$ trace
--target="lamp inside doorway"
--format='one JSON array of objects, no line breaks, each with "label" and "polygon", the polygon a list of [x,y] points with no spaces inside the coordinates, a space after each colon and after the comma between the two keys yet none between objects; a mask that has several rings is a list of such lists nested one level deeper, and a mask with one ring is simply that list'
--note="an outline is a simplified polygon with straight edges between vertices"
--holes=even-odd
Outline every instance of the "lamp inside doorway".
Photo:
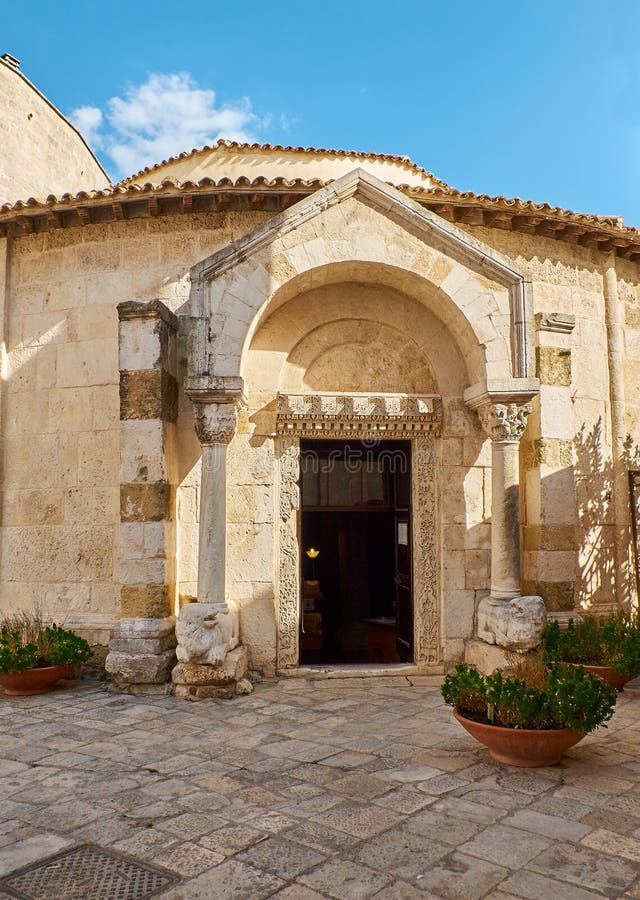
[{"label": "lamp inside doorway", "polygon": [[316,580],[316,559],[319,555],[320,551],[314,547],[310,547],[305,551],[307,556],[311,559],[312,563],[312,577],[315,582]]}]

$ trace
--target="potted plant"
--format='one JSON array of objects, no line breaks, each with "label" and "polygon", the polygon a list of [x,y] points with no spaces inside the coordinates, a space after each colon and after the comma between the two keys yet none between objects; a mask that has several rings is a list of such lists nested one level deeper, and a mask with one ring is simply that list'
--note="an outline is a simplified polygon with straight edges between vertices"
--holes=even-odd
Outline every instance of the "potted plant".
[{"label": "potted plant", "polygon": [[548,666],[544,653],[540,652],[521,661],[510,674],[499,671],[485,677],[467,665],[458,665],[455,672],[446,676],[442,689],[444,701],[454,707],[454,717],[473,737],[487,746],[492,757],[498,761],[511,765],[527,767],[549,766],[557,763],[564,752],[611,717],[614,709],[616,694],[607,684],[575,666],[559,663]]},{"label": "potted plant", "polygon": [[0,618],[0,684],[8,695],[30,695],[50,691],[61,678],[72,677],[75,666],[87,661],[92,655],[91,648],[85,640],[74,633],[55,624],[45,625],[40,611],[20,611]]},{"label": "potted plant", "polygon": [[588,614],[580,621],[570,620],[566,630],[562,631],[557,622],[549,622],[543,636],[543,646],[550,661],[579,664],[592,674],[604,680],[616,690],[620,691],[628,681],[640,675],[640,620],[637,613],[632,615],[620,612],[602,619]]}]

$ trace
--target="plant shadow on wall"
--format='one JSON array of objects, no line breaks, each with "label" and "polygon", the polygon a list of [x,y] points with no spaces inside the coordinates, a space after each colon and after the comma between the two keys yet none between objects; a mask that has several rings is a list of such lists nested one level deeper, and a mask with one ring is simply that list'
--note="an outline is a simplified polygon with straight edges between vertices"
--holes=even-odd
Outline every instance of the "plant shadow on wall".
[{"label": "plant shadow on wall", "polygon": [[[612,458],[605,454],[604,445],[603,425],[601,417],[589,431],[584,424],[574,439],[575,455],[575,484],[577,508],[577,536],[580,555],[575,587],[575,606],[585,609],[617,605],[628,605],[632,598],[630,581],[617,587],[615,574],[614,477],[614,466]],[[627,436],[622,463],[626,469],[640,468],[640,446],[634,446],[631,436]],[[631,539],[629,545],[629,565],[633,566]]]}]

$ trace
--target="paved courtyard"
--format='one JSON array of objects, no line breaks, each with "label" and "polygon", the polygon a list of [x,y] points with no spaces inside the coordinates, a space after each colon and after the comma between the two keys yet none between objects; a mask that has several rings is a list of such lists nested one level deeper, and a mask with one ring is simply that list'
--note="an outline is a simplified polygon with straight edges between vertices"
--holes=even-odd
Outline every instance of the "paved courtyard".
[{"label": "paved courtyard", "polygon": [[[578,900],[599,897],[640,897],[640,692],[632,688],[621,696],[612,724],[571,750],[561,767],[527,770],[498,766],[455,722],[441,700],[435,679],[389,677],[306,681],[292,678],[256,686],[254,694],[231,701],[188,702],[170,697],[135,697],[110,693],[98,682],[79,682],[46,696],[0,701],[0,877],[65,849],[89,843],[168,869],[180,879],[160,895],[175,900],[273,897],[290,900],[373,898],[546,898]],[[0,880],[0,900],[14,896]],[[67,900],[50,887],[46,900]]]}]

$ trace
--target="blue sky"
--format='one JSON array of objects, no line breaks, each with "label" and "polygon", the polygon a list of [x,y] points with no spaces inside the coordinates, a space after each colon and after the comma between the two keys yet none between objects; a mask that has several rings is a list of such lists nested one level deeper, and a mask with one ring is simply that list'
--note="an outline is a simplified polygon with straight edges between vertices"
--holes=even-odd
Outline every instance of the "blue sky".
[{"label": "blue sky", "polygon": [[545,201],[578,211],[622,215],[629,224],[640,225],[640,54],[640,1],[554,0],[467,0],[390,2],[350,0],[243,2],[141,0],[104,2],[32,0],[30,4],[11,4],[0,29],[0,50],[19,57],[24,72],[66,115],[72,115],[87,133],[107,170],[115,179],[165,156],[226,135],[279,143],[406,154],[459,189]]}]

